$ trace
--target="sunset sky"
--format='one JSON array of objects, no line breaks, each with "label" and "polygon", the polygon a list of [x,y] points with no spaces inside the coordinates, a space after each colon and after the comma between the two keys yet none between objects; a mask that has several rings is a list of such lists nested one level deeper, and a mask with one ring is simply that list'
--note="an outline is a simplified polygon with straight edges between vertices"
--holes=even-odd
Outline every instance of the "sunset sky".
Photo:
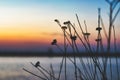
[{"label": "sunset sky", "polygon": [[[0,50],[42,50],[42,47],[47,48],[48,48],[51,42],[54,38],[58,39],[58,43],[59,41],[61,42],[63,38],[62,37],[62,32],[60,28],[54,21],[54,19],[59,19],[61,22],[62,23],[65,21],[70,20],[71,22],[76,24],[77,27],[78,25],[75,14],[77,13],[84,29],[84,25],[83,23],[85,19],[88,27],[88,30],[91,34],[90,39],[91,37],[91,43],[94,45],[96,37],[97,37],[97,33],[95,30],[97,26],[97,9],[100,7],[102,9],[101,13],[106,29],[108,29],[108,25],[109,5],[104,1],[106,0],[0,0]],[[120,24],[120,14],[119,14],[115,22],[116,33],[118,46],[119,46],[120,40],[119,36]]]}]

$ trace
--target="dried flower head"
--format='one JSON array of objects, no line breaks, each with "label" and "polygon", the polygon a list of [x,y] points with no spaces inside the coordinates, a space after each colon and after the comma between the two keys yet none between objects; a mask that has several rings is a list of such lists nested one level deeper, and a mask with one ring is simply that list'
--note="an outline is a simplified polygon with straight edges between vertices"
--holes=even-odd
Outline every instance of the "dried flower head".
[{"label": "dried flower head", "polygon": [[94,41],[98,42],[102,40],[101,39],[97,39]]},{"label": "dried flower head", "polygon": [[70,24],[70,21],[67,21],[62,24],[66,24],[64,25],[69,24]]},{"label": "dried flower head", "polygon": [[64,30],[68,28],[65,26],[60,27]]},{"label": "dried flower head", "polygon": [[71,39],[75,41],[77,38],[77,36],[70,36]]},{"label": "dried flower head", "polygon": [[38,60],[34,66],[36,67],[40,66],[40,62]]},{"label": "dried flower head", "polygon": [[57,44],[57,40],[55,38],[51,43],[51,45],[56,45]]},{"label": "dried flower head", "polygon": [[97,28],[95,29],[99,31],[103,29],[101,27],[97,27]]},{"label": "dried flower head", "polygon": [[89,36],[91,34],[89,33],[82,33],[86,36]]},{"label": "dried flower head", "polygon": [[53,20],[58,23],[59,23],[59,20],[57,19]]}]

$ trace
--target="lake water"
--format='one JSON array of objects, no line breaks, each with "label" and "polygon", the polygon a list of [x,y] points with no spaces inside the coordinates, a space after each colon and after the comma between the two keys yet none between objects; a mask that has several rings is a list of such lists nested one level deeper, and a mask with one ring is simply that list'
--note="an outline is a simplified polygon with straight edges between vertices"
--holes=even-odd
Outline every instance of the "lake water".
[{"label": "lake water", "polygon": [[[58,57],[53,58],[49,57],[33,57],[29,58],[23,57],[25,58],[21,57],[23,58],[17,57],[0,57],[0,80],[43,80],[39,78],[35,76],[34,76],[27,72],[22,69],[24,68],[29,71],[34,73],[42,77],[46,77],[41,73],[40,72],[40,71],[31,64],[31,61],[34,65],[38,60],[40,63],[40,65],[48,71],[50,72],[51,70],[50,65],[52,64],[55,75],[56,76],[58,76],[58,74],[60,70],[59,71],[60,67],[60,64],[63,58]],[[90,77],[88,76],[92,76],[91,74],[93,70],[92,71],[93,63],[91,58],[83,58],[81,59],[77,58],[76,65],[80,68],[83,73],[83,74],[87,76],[86,79]],[[75,80],[74,74],[75,70],[74,68],[75,66],[73,64],[69,59],[72,59],[73,62],[73,58],[67,58],[67,66],[66,64],[67,68],[66,70],[67,72],[67,79],[70,80]],[[116,58],[112,58],[111,60],[112,74],[112,78],[115,78],[112,80],[117,80],[118,76],[117,78],[117,74],[119,71],[120,73],[120,57],[118,60],[117,58],[118,64],[118,72],[117,71],[116,62]],[[110,61],[108,58],[108,69],[107,67],[108,78],[110,75],[110,64],[109,66]],[[61,80],[64,80],[64,63],[63,65],[61,77]],[[98,59],[100,60],[98,61],[101,65],[102,67],[102,59]],[[83,70],[85,69],[89,70],[87,71]],[[84,64],[80,63],[83,62]],[[98,74],[99,76],[99,71]],[[44,70],[43,72],[45,72]],[[87,68],[84,68],[85,67]],[[88,73],[90,74],[87,74]],[[120,75],[119,76],[120,78]]]}]

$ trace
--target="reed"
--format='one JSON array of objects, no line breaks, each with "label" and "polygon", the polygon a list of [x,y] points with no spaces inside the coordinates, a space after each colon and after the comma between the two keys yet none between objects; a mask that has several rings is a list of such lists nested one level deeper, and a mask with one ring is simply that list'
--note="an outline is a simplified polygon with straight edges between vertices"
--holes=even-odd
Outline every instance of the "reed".
[{"label": "reed", "polygon": [[[67,69],[67,60],[69,60],[74,67],[74,80],[114,80],[114,77],[117,76],[116,80],[119,80],[120,78],[119,67],[119,62],[120,62],[118,57],[115,58],[115,62],[116,66],[115,70],[113,70],[112,61],[112,59],[107,57],[100,58],[98,57],[92,57],[86,58],[86,62],[83,57],[82,59],[81,57],[76,58],[75,54],[78,53],[80,54],[81,46],[80,48],[77,44],[77,40],[79,40],[80,43],[87,53],[91,54],[95,54],[106,53],[105,51],[107,51],[107,53],[110,53],[111,47],[111,40],[112,36],[111,35],[113,29],[114,47],[114,54],[117,52],[116,37],[114,23],[117,16],[120,11],[120,6],[118,9],[114,16],[113,17],[114,10],[116,7],[120,2],[120,0],[115,0],[111,1],[109,0],[105,0],[109,5],[110,6],[109,13],[110,13],[109,18],[109,26],[108,35],[105,28],[104,23],[100,14],[100,7],[98,10],[98,26],[96,29],[97,32],[98,30],[98,33],[96,41],[97,42],[96,47],[96,51],[93,49],[92,48],[91,44],[89,40],[90,40],[89,36],[92,35],[88,31],[87,25],[85,20],[84,19],[85,31],[83,30],[83,26],[81,26],[81,23],[79,19],[77,14],[76,13],[76,18],[79,26],[78,26],[81,33],[81,34],[76,29],[75,25],[70,21],[66,21],[61,25],[60,21],[57,19],[54,20],[58,25],[62,31],[63,33],[63,41],[64,39],[63,46],[63,50],[57,43],[57,39],[54,39],[51,43],[51,45],[54,45],[60,50],[61,54],[64,54],[61,61],[60,60],[60,65],[58,66],[59,68],[59,72],[57,76],[55,73],[55,72],[54,68],[52,64],[50,64],[50,70],[45,69],[40,63],[39,61],[34,64],[32,62],[31,65],[34,66],[41,74],[42,72],[43,76],[38,76],[40,75],[33,73],[35,72],[29,72],[31,71],[23,68],[23,70],[43,80],[61,80],[61,75],[63,70],[64,72],[64,80],[68,80]],[[101,33],[102,29],[103,31],[107,41],[107,48],[103,47],[102,39],[102,35]],[[72,50],[74,55],[73,58],[67,57],[66,53],[67,54],[68,54],[67,49],[69,47],[71,47]],[[117,73],[117,75],[114,75],[114,71],[118,72]],[[110,77],[108,76],[110,73]],[[109,71],[111,72],[106,72]],[[80,35],[82,34],[82,36]]]}]

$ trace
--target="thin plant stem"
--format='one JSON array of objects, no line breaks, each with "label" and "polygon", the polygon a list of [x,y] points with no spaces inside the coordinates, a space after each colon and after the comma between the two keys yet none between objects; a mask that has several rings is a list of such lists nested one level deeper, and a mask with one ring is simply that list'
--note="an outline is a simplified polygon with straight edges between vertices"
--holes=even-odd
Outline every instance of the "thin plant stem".
[{"label": "thin plant stem", "polygon": [[111,80],[112,80],[112,67],[111,58],[109,58],[110,68],[110,76]]},{"label": "thin plant stem", "polygon": [[120,76],[119,78],[120,75],[119,70],[119,64],[117,56],[116,59],[116,65],[117,75],[117,79],[120,80]]},{"label": "thin plant stem", "polygon": [[34,67],[38,69],[38,71],[39,71],[49,80],[49,79],[45,73],[37,67],[35,67],[33,63],[31,63]]},{"label": "thin plant stem", "polygon": [[[56,76],[49,74],[51,73],[47,71],[49,70],[47,70],[43,67],[41,65],[37,66],[39,67],[49,75],[51,75],[53,78],[57,80],[58,79],[54,77]],[[31,64],[33,64],[32,61]]]},{"label": "thin plant stem", "polygon": [[78,37],[82,43],[87,52],[89,52],[89,51],[86,45],[83,41],[81,37],[80,37],[78,33],[72,24],[71,25],[75,32]]},{"label": "thin plant stem", "polygon": [[60,68],[58,78],[58,80],[60,80],[60,78],[61,74],[64,61],[64,57],[63,56],[62,61],[60,64]]},{"label": "thin plant stem", "polygon": [[109,22],[109,28],[108,35],[108,39],[107,43],[108,41],[107,52],[110,53],[110,52],[111,46],[110,48],[111,44],[111,31],[113,22],[112,21],[112,16],[113,18],[112,14],[113,16],[113,11],[112,7],[113,3],[111,2],[109,3],[110,7],[110,11]]},{"label": "thin plant stem", "polygon": [[64,47],[65,59],[65,67],[64,65],[65,69],[65,80],[67,80],[67,76],[66,67],[66,40],[65,36],[66,38],[65,30],[65,28],[63,32],[64,32]]},{"label": "thin plant stem", "polygon": [[[88,80],[90,78],[87,78],[86,74],[83,74],[83,73],[77,65],[76,66],[77,70],[78,68],[79,74],[80,72],[83,77],[84,78],[86,79],[84,80]],[[72,61],[69,57],[68,59],[75,65],[74,61]]]},{"label": "thin plant stem", "polygon": [[[116,35],[114,25],[113,27],[114,39],[114,49],[115,53],[117,53],[117,49],[116,42]],[[118,58],[116,56],[116,65],[117,75],[117,79],[119,80],[120,79],[119,76],[119,70],[118,66],[119,68],[118,63]]]},{"label": "thin plant stem", "polygon": [[75,76],[76,80],[77,80],[77,71],[76,64],[76,60],[75,53],[76,55],[74,44],[74,40],[70,39],[72,40],[72,45],[74,56],[74,62],[75,72]]},{"label": "thin plant stem", "polygon": [[87,78],[91,80],[93,79],[89,76],[91,75],[89,74],[84,62],[82,58],[79,58],[80,62],[84,72],[85,72],[86,76],[87,77],[89,77]]},{"label": "thin plant stem", "polygon": [[101,23],[105,36],[107,40],[108,38],[108,37],[105,27],[101,16]]},{"label": "thin plant stem", "polygon": [[43,80],[48,80],[38,75],[34,74],[34,73],[29,71],[29,70],[23,68],[23,70],[39,78]]},{"label": "thin plant stem", "polygon": [[[86,33],[83,32],[83,35],[86,42],[91,53],[92,53],[91,44],[90,46],[89,37],[90,33],[88,33],[87,28],[86,21],[84,19],[84,22]],[[78,18],[78,20],[79,20],[79,19]]]},{"label": "thin plant stem", "polygon": [[[54,77],[55,75],[52,64],[50,64],[51,72]],[[52,76],[51,76],[53,80],[55,80]]]},{"label": "thin plant stem", "polygon": [[[81,25],[78,17],[76,13],[76,16],[78,23],[83,35],[86,42],[89,48],[90,52],[92,51],[91,48],[90,44],[88,42],[85,37],[84,32]],[[84,43],[84,45],[85,45],[85,44]]]},{"label": "thin plant stem", "polygon": [[76,17],[80,28],[82,32],[83,35],[84,33],[84,32],[81,25],[77,14],[76,13]]},{"label": "thin plant stem", "polygon": [[114,49],[115,53],[117,53],[117,49],[116,42],[116,35],[114,26],[113,25],[113,29],[114,39]]}]

